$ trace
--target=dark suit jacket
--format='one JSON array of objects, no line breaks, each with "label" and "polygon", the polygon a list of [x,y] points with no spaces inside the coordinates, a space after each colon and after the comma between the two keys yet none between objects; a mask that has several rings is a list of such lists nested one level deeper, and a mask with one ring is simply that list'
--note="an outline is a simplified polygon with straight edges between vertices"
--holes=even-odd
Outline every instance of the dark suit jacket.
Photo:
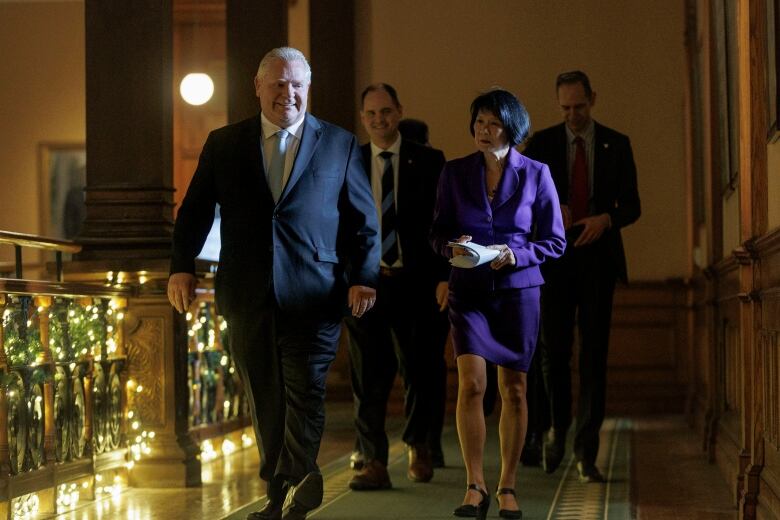
[{"label": "dark suit jacket", "polygon": [[514,149],[510,149],[506,165],[493,200],[489,201],[485,184],[485,163],[481,151],[447,163],[440,179],[436,210],[430,238],[433,246],[441,256],[451,257],[452,250],[446,243],[465,234],[472,236],[472,241],[481,245],[506,244],[512,250],[516,260],[515,266],[494,270],[486,263],[471,269],[453,268],[449,288],[455,292],[488,292],[498,289],[534,287],[545,283],[538,267],[548,258],[556,258],[563,254],[566,243],[558,198],[547,166],[523,156]]},{"label": "dark suit jacket", "polygon": [[[620,228],[629,225],[639,218],[641,210],[638,192],[636,171],[629,137],[595,122],[594,147],[593,197],[592,204],[594,214],[608,213],[611,217],[612,227],[599,239],[607,241],[609,253],[614,266],[617,279],[627,282],[627,269]],[[567,204],[569,189],[569,175],[567,165],[567,140],[565,122],[535,133],[524,150],[524,154],[548,165],[557,189],[559,198],[563,204]]]},{"label": "dark suit jacket", "polygon": [[[431,225],[439,175],[445,163],[444,154],[439,150],[424,146],[402,138],[399,156],[399,168],[397,202],[397,231],[403,256],[404,268],[425,287],[449,279],[450,266],[447,261],[434,252],[428,241],[428,233]],[[371,144],[367,143],[361,147],[366,171],[370,182],[371,162]]]},{"label": "dark suit jacket", "polygon": [[281,309],[338,318],[346,309],[346,290],[351,285],[377,286],[380,251],[376,211],[361,160],[356,138],[346,131],[307,114],[303,125],[304,130],[290,177],[279,202],[275,205],[266,180],[261,152],[261,122],[260,115],[211,132],[202,151],[198,166],[178,214],[174,233],[171,272],[195,272],[194,258],[201,250],[212,222],[216,203],[221,204],[221,248],[216,283],[217,306],[226,316],[239,312],[251,313],[256,306],[272,305],[274,296]]}]

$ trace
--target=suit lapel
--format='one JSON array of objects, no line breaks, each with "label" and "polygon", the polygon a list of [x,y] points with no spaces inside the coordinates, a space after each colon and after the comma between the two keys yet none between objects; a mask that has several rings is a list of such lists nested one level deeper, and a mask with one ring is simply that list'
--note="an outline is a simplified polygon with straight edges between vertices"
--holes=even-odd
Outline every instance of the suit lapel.
[{"label": "suit lapel", "polygon": [[309,163],[319,142],[322,132],[322,127],[318,120],[310,114],[306,114],[303,124],[304,128],[300,144],[295,159],[291,173],[279,201],[281,203],[299,180]]},{"label": "suit lapel", "polygon": [[471,157],[470,164],[465,168],[465,181],[469,195],[473,199],[477,206],[484,209],[488,214],[493,214],[487,197],[485,173],[485,165],[481,152],[476,152]]},{"label": "suit lapel", "polygon": [[402,138],[399,154],[399,171],[398,182],[397,209],[399,216],[403,213],[401,208],[411,208],[407,203],[408,197],[404,195],[407,194],[407,184],[413,184],[414,180],[409,178],[414,165],[414,160],[409,152],[409,147]]},{"label": "suit lapel", "polygon": [[594,171],[592,176],[594,185],[593,188],[593,197],[596,198],[601,180],[604,174],[604,170],[603,166],[605,162],[605,156],[608,151],[609,144],[604,135],[603,126],[595,122],[594,123],[594,146],[593,155],[594,153],[593,167]]},{"label": "suit lapel", "polygon": [[520,185],[519,171],[523,163],[522,155],[513,148],[510,148],[507,160],[507,164],[501,177],[495,194],[491,204],[492,210],[496,209],[508,201],[516,192]]},{"label": "suit lapel", "polygon": [[568,153],[568,144],[565,123],[561,123],[555,133],[554,151],[551,155],[555,160],[555,164],[550,164],[549,166],[559,191],[561,204],[568,204],[569,186]]},{"label": "suit lapel", "polygon": [[370,142],[361,146],[361,152],[363,160],[364,169],[370,185],[372,184],[372,166],[373,168],[371,153],[371,146]]}]

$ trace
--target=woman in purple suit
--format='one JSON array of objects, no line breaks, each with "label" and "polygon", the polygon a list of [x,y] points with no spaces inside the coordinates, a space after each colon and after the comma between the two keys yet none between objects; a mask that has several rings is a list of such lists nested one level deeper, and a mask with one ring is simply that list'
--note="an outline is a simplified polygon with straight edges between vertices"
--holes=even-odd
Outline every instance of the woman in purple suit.
[{"label": "woman in purple suit", "polygon": [[486,431],[482,405],[486,384],[486,360],[499,366],[498,382],[502,405],[499,429],[502,468],[496,491],[501,518],[523,518],[514,491],[515,477],[527,427],[526,376],[535,349],[539,322],[539,286],[544,283],[538,266],[547,259],[562,256],[565,246],[564,231],[557,194],[547,166],[522,155],[513,148],[527,137],[530,125],[528,113],[518,99],[508,92],[496,89],[478,96],[472,103],[470,128],[478,152],[447,163],[440,177],[437,204],[431,234],[432,245],[441,254],[450,258],[468,253],[465,248],[447,244],[473,242],[499,252],[491,262],[471,268],[453,268],[449,282],[449,312],[459,377],[456,420],[467,476],[467,490],[461,506],[454,510],[454,516],[485,518],[490,503],[483,471],[483,455]]}]

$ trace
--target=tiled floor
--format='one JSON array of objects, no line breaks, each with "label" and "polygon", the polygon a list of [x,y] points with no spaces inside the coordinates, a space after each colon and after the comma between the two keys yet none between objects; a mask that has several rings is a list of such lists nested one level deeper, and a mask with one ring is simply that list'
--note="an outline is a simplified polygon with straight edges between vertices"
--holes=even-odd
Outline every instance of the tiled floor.
[{"label": "tiled floor", "polygon": [[[584,519],[588,518],[658,520],[685,519],[737,519],[736,510],[731,503],[727,486],[715,466],[706,463],[697,435],[687,427],[681,415],[607,420],[599,464],[610,476],[608,485],[579,485],[570,466],[568,474],[563,467],[551,476],[536,468],[521,468],[518,488],[526,519]],[[405,457],[402,444],[396,439],[401,424],[396,416],[390,420],[390,429],[396,434],[391,455],[391,474],[395,489],[382,492],[351,493],[345,485],[350,475],[345,465],[352,446],[351,403],[335,403],[328,407],[326,434],[322,447],[320,461],[326,480],[326,505],[309,516],[314,520],[344,520],[364,518],[388,519],[401,518],[450,518],[452,509],[462,497],[463,469],[451,417],[445,436],[445,455],[449,467],[438,471],[431,484],[412,484],[404,478]],[[264,489],[257,475],[257,452],[250,448],[204,466],[204,484],[201,488],[166,490],[132,489],[112,499],[81,503],[77,511],[56,516],[57,519],[82,520],[124,519],[131,520],[219,519],[242,520],[247,512],[259,507]],[[486,459],[486,470],[496,472],[495,462]],[[488,452],[495,451],[494,438],[488,446]],[[497,516],[494,502],[490,517]]]},{"label": "tiled floor", "polygon": [[725,481],[715,466],[707,463],[701,447],[701,439],[688,427],[681,416],[642,417],[634,421],[632,449],[633,462],[633,497],[637,520],[728,520],[737,519],[738,515]]}]

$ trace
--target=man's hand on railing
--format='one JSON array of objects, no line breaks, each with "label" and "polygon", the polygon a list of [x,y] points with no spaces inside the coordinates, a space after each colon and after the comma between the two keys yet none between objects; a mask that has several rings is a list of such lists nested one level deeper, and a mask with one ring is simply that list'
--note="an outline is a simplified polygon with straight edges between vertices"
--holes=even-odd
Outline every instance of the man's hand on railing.
[{"label": "man's hand on railing", "polygon": [[186,312],[196,296],[195,291],[198,283],[196,278],[192,273],[180,272],[170,275],[167,288],[167,294],[170,302],[175,309],[180,313]]}]

